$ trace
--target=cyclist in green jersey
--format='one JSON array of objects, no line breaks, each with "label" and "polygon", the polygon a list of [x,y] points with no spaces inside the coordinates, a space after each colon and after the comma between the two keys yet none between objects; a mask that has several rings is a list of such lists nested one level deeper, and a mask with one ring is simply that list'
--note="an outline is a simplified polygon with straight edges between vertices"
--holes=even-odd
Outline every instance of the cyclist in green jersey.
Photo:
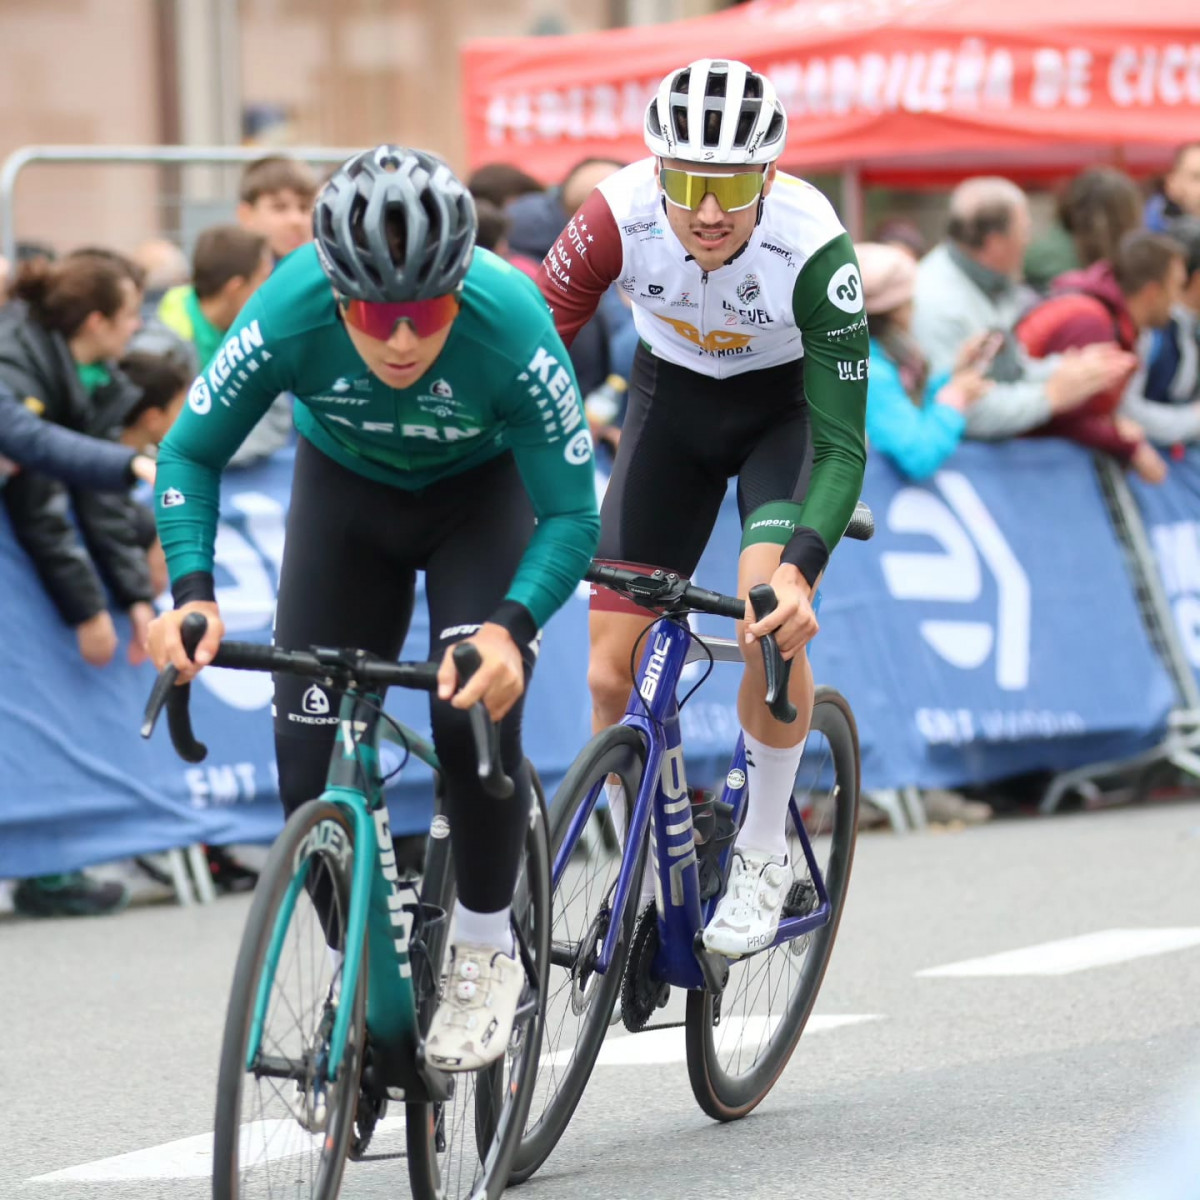
[{"label": "cyclist in green jersey", "polygon": [[[409,627],[417,570],[425,571],[432,659],[441,661],[438,695],[430,700],[433,736],[444,770],[447,812],[458,886],[449,987],[430,1028],[426,1054],[443,1069],[473,1070],[503,1055],[523,978],[508,919],[532,792],[520,740],[521,707],[540,629],[576,588],[596,546],[598,527],[591,445],[570,361],[534,284],[492,254],[475,248],[476,217],[470,194],[443,162],[423,152],[385,145],[349,160],[326,185],[314,209],[315,243],[292,254],[253,297],[190,392],[187,407],[161,449],[156,508],[176,605],[151,626],[155,664],[175,663],[185,681],[213,657],[223,630],[212,573],[221,469],[280,391],[294,393],[299,440],[276,613],[275,641],[280,646],[353,645],[395,659]],[[275,679],[275,731],[281,798],[287,813],[321,792],[334,736],[338,698],[289,677]],[[466,710],[479,699],[500,724],[501,758],[518,787],[509,802],[488,799],[479,784]],[[449,649],[464,638],[476,644],[483,663],[459,691]],[[209,628],[192,665],[181,646],[179,625],[190,610],[205,613]]]}]

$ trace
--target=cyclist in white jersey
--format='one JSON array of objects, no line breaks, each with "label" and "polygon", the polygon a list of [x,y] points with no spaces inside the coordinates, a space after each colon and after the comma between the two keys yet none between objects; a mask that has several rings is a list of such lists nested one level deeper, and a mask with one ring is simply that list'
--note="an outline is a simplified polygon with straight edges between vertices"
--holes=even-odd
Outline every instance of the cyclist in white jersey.
[{"label": "cyclist in white jersey", "polygon": [[[729,478],[736,476],[743,531],[737,594],[769,581],[780,601],[774,613],[758,622],[749,610],[741,639],[746,665],[738,703],[748,760],[748,813],[737,844],[727,890],[703,936],[709,949],[735,957],[771,943],[792,878],[787,859],[786,810],[812,712],[813,683],[805,648],[819,629],[811,602],[822,571],[853,513],[864,473],[868,338],[861,283],[851,241],[824,195],[776,167],[787,133],[787,118],[770,81],[737,61],[701,60],[667,75],[647,109],[645,137],[652,156],[606,179],[580,208],[543,262],[538,281],[567,345],[615,280],[630,298],[639,338],[623,434],[603,507],[600,558],[692,574],[713,527]],[[597,730],[621,719],[631,687],[630,658],[647,615],[601,589],[592,599],[590,682]],[[756,639],[772,631],[792,666],[790,695],[801,716],[790,726],[775,721],[764,706],[765,680]],[[623,824],[623,794],[614,783],[609,799]]]}]

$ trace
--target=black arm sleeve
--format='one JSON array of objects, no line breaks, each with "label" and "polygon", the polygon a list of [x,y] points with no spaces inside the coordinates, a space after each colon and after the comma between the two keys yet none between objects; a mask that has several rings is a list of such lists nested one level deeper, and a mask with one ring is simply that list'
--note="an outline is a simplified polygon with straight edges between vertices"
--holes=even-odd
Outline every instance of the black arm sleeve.
[{"label": "black arm sleeve", "polygon": [[85,435],[44,420],[18,401],[0,383],[0,453],[25,470],[43,473],[74,487],[108,491],[124,490],[132,484],[131,464],[135,453],[127,447]]},{"label": "black arm sleeve", "polygon": [[42,582],[63,620],[70,626],[76,626],[107,608],[103,585],[88,554],[79,539],[70,516],[69,494],[63,486],[44,476],[22,473],[11,479],[0,492],[8,511],[15,536],[32,561]]},{"label": "black arm sleeve", "polygon": [[135,603],[153,600],[148,564],[144,547],[140,543],[138,530],[140,525],[132,500],[125,495],[80,491],[74,494],[75,512],[87,546],[102,577],[111,591],[118,608],[126,610]]}]

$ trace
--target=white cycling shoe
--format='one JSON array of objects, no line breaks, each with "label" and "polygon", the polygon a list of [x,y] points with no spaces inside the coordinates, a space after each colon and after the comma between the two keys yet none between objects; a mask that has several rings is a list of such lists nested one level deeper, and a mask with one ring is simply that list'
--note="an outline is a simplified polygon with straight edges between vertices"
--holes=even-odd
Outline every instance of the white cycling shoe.
[{"label": "white cycling shoe", "polygon": [[433,1016],[425,1043],[425,1057],[430,1064],[443,1071],[475,1071],[501,1058],[509,1042],[525,979],[524,967],[515,956],[499,948],[464,943],[451,946],[444,994]]},{"label": "white cycling shoe", "polygon": [[770,946],[777,933],[784,903],[793,881],[787,858],[772,857],[735,849],[727,888],[702,936],[705,949],[730,958],[738,958]]}]

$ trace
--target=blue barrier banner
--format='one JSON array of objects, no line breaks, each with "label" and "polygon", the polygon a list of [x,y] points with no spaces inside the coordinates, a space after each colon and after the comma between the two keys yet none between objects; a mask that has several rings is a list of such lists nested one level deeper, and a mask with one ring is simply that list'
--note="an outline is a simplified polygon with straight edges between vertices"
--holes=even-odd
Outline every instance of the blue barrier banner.
[{"label": "blue barrier banner", "polygon": [[[869,461],[865,497],[875,510],[878,533],[871,544],[842,543],[827,572],[812,658],[818,680],[840,687],[854,707],[862,740],[864,787],[947,786],[1039,768],[1065,768],[1140,750],[1155,741],[1173,701],[1170,683],[1143,630],[1087,453],[1062,442],[1037,441],[993,446],[966,444],[929,484],[907,485],[880,458]],[[0,511],[0,595],[4,596],[5,635],[0,640],[0,878],[35,875],[196,842],[268,841],[280,828],[267,676],[207,669],[191,690],[196,735],[210,746],[209,759],[194,767],[176,758],[163,727],[146,743],[137,734],[153,671],[126,662],[127,626],[116,662],[99,671],[81,662],[72,631],[62,626]],[[282,552],[293,455],[284,451],[265,464],[225,475],[217,546],[218,598],[231,638],[268,641]],[[524,742],[551,790],[590,734],[585,587],[548,625],[526,709]],[[722,664],[683,710],[685,745],[695,782],[722,770],[739,732],[735,706],[739,667]],[[695,578],[715,590],[734,591],[740,533],[732,487]],[[413,833],[427,827],[431,807],[428,771],[407,767],[388,794],[394,830]],[[427,735],[427,697],[396,691],[387,709]],[[428,644],[427,616],[420,594],[404,657],[424,658]],[[698,617],[698,629],[732,637],[732,622]],[[699,681],[704,667],[693,664],[683,686]],[[383,760],[389,770],[400,762],[388,747]]]},{"label": "blue barrier banner", "polygon": [[1150,486],[1131,476],[1131,487],[1139,505],[1165,590],[1173,612],[1184,650],[1200,683],[1200,448],[1190,448],[1181,459],[1171,460],[1167,478],[1162,485]]},{"label": "blue barrier banner", "polygon": [[[270,676],[206,668],[192,688],[191,708],[196,736],[209,746],[209,757],[200,765],[186,764],[173,753],[163,719],[149,743],[138,736],[142,710],[155,676],[151,665],[133,667],[127,662],[128,624],[118,617],[122,643],[116,660],[102,670],[87,666],[79,656],[73,631],[62,624],[13,534],[0,504],[0,593],[4,598],[5,633],[0,640],[0,878],[32,876],[202,841],[218,844],[272,840],[282,823],[273,747]],[[290,449],[255,467],[225,473],[216,550],[217,597],[231,640],[270,641],[294,454]],[[582,591],[546,629],[540,668],[525,711],[526,743],[549,788],[554,786],[591,732],[586,688],[587,606]],[[433,810],[429,771],[414,761],[388,791],[394,832],[426,830]],[[424,694],[396,690],[388,697],[387,710],[429,737],[428,700]],[[415,614],[403,657],[424,658],[428,650],[428,622],[420,581]],[[400,765],[403,752],[386,744],[381,755],[387,772]]]},{"label": "blue barrier banner", "polygon": [[[947,467],[925,484],[908,484],[879,456],[870,456],[863,495],[875,514],[877,532],[871,543],[841,542],[821,583],[820,632],[810,652],[816,680],[839,687],[855,710],[862,746],[864,787],[947,786],[992,780],[1034,769],[1063,769],[1139,751],[1156,743],[1173,700],[1169,680],[1146,635],[1088,453],[1063,441],[1037,440],[992,445],[964,442]],[[736,672],[718,665],[715,678],[684,708],[684,746],[694,758],[707,741],[714,754],[724,754],[736,732]],[[696,581],[723,591],[736,581],[737,515],[729,497]],[[699,627],[728,635],[729,628],[702,618]]]}]

